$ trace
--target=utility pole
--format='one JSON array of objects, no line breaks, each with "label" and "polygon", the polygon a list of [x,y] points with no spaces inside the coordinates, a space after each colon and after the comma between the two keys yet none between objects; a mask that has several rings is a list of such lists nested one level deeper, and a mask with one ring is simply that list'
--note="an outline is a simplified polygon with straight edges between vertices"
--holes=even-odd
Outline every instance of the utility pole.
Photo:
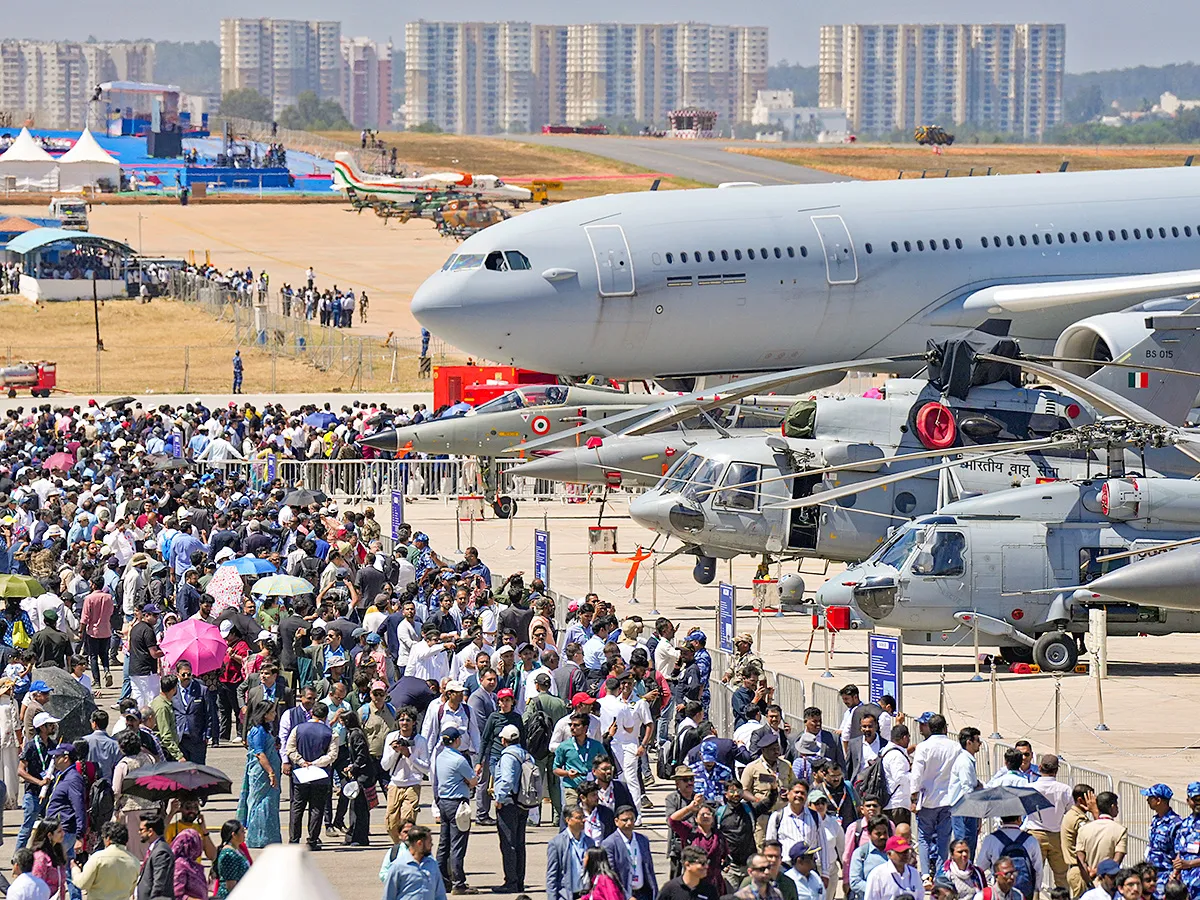
[{"label": "utility pole", "polygon": [[92,279],[93,283],[93,303],[96,338],[96,347],[97,351],[103,351],[104,347],[100,332],[98,297],[98,290],[96,274],[96,270],[93,265],[93,275]]}]

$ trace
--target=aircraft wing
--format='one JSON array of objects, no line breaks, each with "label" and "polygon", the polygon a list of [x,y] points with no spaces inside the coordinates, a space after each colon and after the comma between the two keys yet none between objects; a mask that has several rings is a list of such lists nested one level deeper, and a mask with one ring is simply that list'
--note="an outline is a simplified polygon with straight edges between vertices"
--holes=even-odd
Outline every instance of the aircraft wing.
[{"label": "aircraft wing", "polygon": [[973,292],[963,300],[963,310],[980,311],[993,315],[1005,312],[1018,313],[1042,310],[1048,308],[1120,300],[1130,304],[1200,291],[1200,268],[1170,272],[1049,282],[995,285]]},{"label": "aircraft wing", "polygon": [[624,423],[636,423],[631,427],[621,430],[620,434],[639,434],[649,430],[662,428],[691,417],[702,411],[729,404],[755,393],[769,390],[801,378],[836,372],[858,370],[869,371],[882,369],[898,361],[925,359],[924,353],[842,362],[769,373],[733,382],[715,389],[671,397],[661,402],[606,418],[598,422],[584,424],[572,430],[524,443],[517,448],[528,452],[573,436],[586,433],[602,427],[614,431]]}]

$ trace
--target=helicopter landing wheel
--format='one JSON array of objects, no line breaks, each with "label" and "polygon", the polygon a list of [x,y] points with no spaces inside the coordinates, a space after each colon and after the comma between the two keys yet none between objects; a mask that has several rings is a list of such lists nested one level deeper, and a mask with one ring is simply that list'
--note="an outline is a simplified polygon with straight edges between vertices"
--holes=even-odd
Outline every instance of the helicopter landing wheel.
[{"label": "helicopter landing wheel", "polygon": [[508,496],[501,496],[496,498],[492,505],[496,517],[500,519],[507,519],[515,516],[517,508],[517,502],[512,498]]},{"label": "helicopter landing wheel", "polygon": [[1009,665],[1020,663],[1031,664],[1034,660],[1033,649],[1025,646],[1010,645],[999,648],[999,655],[1004,662]]},{"label": "helicopter landing wheel", "polygon": [[1065,672],[1073,670],[1078,658],[1078,649],[1073,634],[1059,632],[1048,632],[1037,639],[1033,651],[1034,660],[1044,671],[1057,672]]}]

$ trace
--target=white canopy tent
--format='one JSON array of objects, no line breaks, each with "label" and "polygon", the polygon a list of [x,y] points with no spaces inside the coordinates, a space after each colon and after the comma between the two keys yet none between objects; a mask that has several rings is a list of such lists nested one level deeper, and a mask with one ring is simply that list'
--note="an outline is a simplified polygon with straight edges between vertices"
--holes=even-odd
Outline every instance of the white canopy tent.
[{"label": "white canopy tent", "polygon": [[0,187],[4,190],[33,191],[55,191],[58,186],[58,162],[41,147],[26,128],[22,129],[16,140],[0,157]]},{"label": "white canopy tent", "polygon": [[59,190],[66,191],[95,186],[100,179],[106,179],[116,190],[120,183],[120,165],[114,157],[101,147],[89,130],[85,129],[72,147],[58,160],[59,168]]}]

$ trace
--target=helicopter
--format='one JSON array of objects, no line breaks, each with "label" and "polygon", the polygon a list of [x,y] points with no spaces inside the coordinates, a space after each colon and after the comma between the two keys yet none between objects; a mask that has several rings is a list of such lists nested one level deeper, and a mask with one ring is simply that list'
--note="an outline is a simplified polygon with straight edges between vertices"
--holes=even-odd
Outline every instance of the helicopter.
[{"label": "helicopter", "polygon": [[[1108,417],[1054,437],[1060,443],[1106,448],[1109,471],[1105,476],[1031,485],[957,500],[901,526],[865,561],[828,580],[816,593],[822,606],[853,606],[876,625],[899,629],[903,642],[921,645],[951,646],[973,641],[972,627],[997,639],[1002,657],[1009,662],[1034,662],[1046,671],[1061,672],[1075,668],[1092,606],[1106,607],[1109,635],[1200,632],[1200,598],[1192,591],[1154,589],[1168,566],[1156,559],[1122,573],[1120,569],[1131,557],[1194,539],[1200,528],[1200,481],[1150,477],[1125,470],[1126,447],[1164,447],[1178,441],[1200,442],[1174,428]],[[1195,571],[1174,561],[1170,568],[1185,576]]]},{"label": "helicopter", "polygon": [[[820,399],[790,412],[782,435],[719,440],[693,446],[654,489],[630,501],[629,515],[641,525],[683,543],[681,550],[698,557],[692,576],[702,584],[712,582],[716,559],[750,553],[781,558],[812,557],[854,563],[874,552],[896,522],[931,513],[951,497],[1006,489],[1022,484],[1086,476],[1102,462],[1092,447],[1047,442],[1048,436],[1096,422],[1107,399],[1137,398],[1158,422],[1184,420],[1196,394],[1191,370],[1200,368],[1200,328],[1181,313],[1200,306],[1185,300],[1171,312],[1144,317],[1145,336],[1113,364],[1102,358],[1088,364],[1089,380],[1020,357],[1016,343],[992,338],[990,347],[981,335],[931,348],[928,379],[891,379],[884,384],[882,400],[859,397]],[[1129,464],[1170,475],[1193,475],[1197,462],[1174,446],[1150,447],[1144,462],[1129,449]],[[1066,390],[1019,387],[1021,366],[1046,381],[1060,374],[1073,378]],[[942,465],[922,466],[931,458],[964,455],[942,476]],[[800,502],[831,486],[841,492],[812,505]],[[866,489],[880,473],[889,480],[877,490]],[[1180,370],[1152,366],[1160,359],[1181,366]],[[1154,371],[1125,371],[1130,365]],[[1086,360],[1071,358],[1081,368]]]}]

